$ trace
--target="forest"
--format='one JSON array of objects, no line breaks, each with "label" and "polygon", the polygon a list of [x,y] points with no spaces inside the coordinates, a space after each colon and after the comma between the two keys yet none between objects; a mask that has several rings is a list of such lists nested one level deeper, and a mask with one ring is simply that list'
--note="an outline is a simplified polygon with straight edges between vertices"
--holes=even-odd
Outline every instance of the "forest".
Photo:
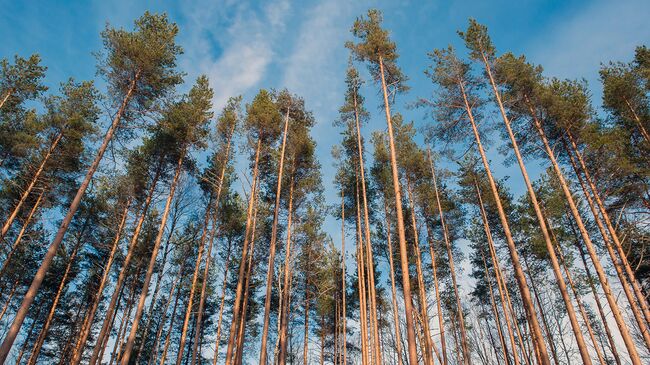
[{"label": "forest", "polygon": [[[418,56],[429,62],[419,75],[406,75],[400,67],[399,49],[379,10],[371,9],[352,22],[345,47],[350,58],[333,61],[348,65],[339,102],[336,120],[316,120],[309,101],[288,89],[262,88],[249,100],[235,94],[217,111],[209,77],[188,80],[177,64],[184,47],[176,39],[182,29],[165,14],[146,12],[127,29],[107,25],[99,36],[104,48],[96,50],[98,80],[66,80],[56,91],[44,86],[49,73],[38,53],[17,55],[0,63],[0,364],[185,364],[471,365],[649,364],[650,356],[650,48],[639,44],[628,59],[600,64],[601,100],[594,100],[586,80],[557,78],[523,56],[499,50],[484,25],[471,18],[457,35],[465,48],[443,47]],[[409,90],[409,79],[422,78],[430,84],[429,95],[409,95],[408,108],[423,110],[427,119],[416,124],[403,116],[396,101]],[[339,134],[341,143],[331,147],[331,156],[318,156],[313,127],[324,122]],[[524,186],[492,173],[503,164],[516,167]],[[323,165],[335,164],[335,180],[323,181]],[[338,199],[326,199],[326,189],[335,190]],[[329,218],[338,223],[334,231],[324,223]]]}]

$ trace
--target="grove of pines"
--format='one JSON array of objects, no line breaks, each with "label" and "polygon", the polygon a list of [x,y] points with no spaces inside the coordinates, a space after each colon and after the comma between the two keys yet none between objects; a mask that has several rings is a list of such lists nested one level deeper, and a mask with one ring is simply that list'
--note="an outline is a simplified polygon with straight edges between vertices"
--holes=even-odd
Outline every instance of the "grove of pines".
[{"label": "grove of pines", "polygon": [[[650,49],[640,43],[627,59],[601,63],[598,99],[584,80],[558,78],[521,55],[502,50],[485,25],[470,18],[451,46],[431,47],[429,53],[408,55],[426,60],[428,68],[407,76],[400,66],[400,49],[379,10],[370,9],[348,26],[345,58],[328,60],[348,66],[338,77],[343,88],[337,105],[327,105],[339,115],[333,120],[318,120],[310,107],[315,101],[269,84],[249,98],[234,94],[217,108],[211,80],[205,75],[190,80],[178,65],[185,48],[177,39],[182,29],[165,14],[145,13],[125,29],[108,24],[100,34],[102,48],[96,50],[97,80],[68,79],[55,90],[45,86],[49,71],[37,52],[0,60],[0,363],[11,364],[342,365],[535,365],[650,365]],[[323,124],[341,137],[330,153],[322,156],[315,128]],[[414,80],[428,84],[426,95],[406,93]],[[425,120],[408,121],[402,109],[421,110]],[[521,176],[500,178],[504,163]],[[323,166],[333,166],[335,179],[324,179]]]}]

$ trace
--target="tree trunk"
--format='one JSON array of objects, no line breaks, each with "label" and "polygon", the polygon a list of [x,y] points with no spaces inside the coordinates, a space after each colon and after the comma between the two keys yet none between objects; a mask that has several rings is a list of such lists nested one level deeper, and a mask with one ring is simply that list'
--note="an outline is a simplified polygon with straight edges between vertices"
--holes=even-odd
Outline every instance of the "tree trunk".
[{"label": "tree trunk", "polygon": [[305,292],[305,314],[304,327],[303,350],[303,365],[308,364],[308,345],[309,323],[309,292],[307,289]]},{"label": "tree trunk", "polygon": [[79,249],[83,241],[81,235],[80,236],[72,251],[68,260],[68,263],[61,279],[58,289],[45,322],[41,330],[28,360],[28,364],[31,365],[35,364],[40,352],[42,346],[44,342],[55,314],[61,296],[67,283],[67,279]]},{"label": "tree trunk", "polygon": [[225,365],[231,365],[234,343],[238,330],[239,320],[238,316],[241,308],[242,295],[245,276],[245,270],[247,259],[249,241],[250,227],[252,220],[253,207],[255,203],[255,199],[258,173],[258,165],[261,146],[261,140],[258,139],[257,144],[254,163],[252,184],[250,194],[248,207],[244,242],[242,250],[242,256],[240,261],[237,288],[232,312],[233,314],[229,332],[229,339],[226,354]]},{"label": "tree trunk", "polygon": [[223,279],[221,298],[219,309],[219,316],[216,335],[214,356],[213,361],[213,365],[216,365],[218,358],[222,327],[223,313],[227,283],[230,262],[231,248],[231,243],[229,242],[228,252],[224,268],[224,281]]},{"label": "tree trunk", "polygon": [[105,135],[102,143],[98,150],[95,158],[88,170],[68,210],[54,239],[50,245],[22,302],[0,348],[0,364],[5,361],[18,334],[25,318],[48,271],[63,239],[69,225],[79,206],[87,188],[94,174],[97,169],[107,147],[119,125],[120,120],[135,89],[136,82],[139,77],[139,71],[133,79],[118,111]]},{"label": "tree trunk", "polygon": [[282,365],[286,364],[287,350],[288,321],[290,308],[289,301],[290,294],[289,285],[291,274],[290,270],[291,266],[291,243],[293,208],[293,201],[294,179],[292,176],[290,183],[288,209],[287,230],[287,234],[285,252],[284,278],[283,282],[282,303],[280,318],[279,341],[278,345],[279,347],[278,364]]},{"label": "tree trunk", "polygon": [[[210,218],[212,206],[212,197],[211,195],[205,209],[203,225],[201,237],[199,244],[198,252],[194,268],[191,287],[190,286],[189,298],[186,307],[184,319],[176,361],[176,365],[180,365],[181,363],[187,337],[187,332],[189,325],[193,307],[194,294],[196,290],[203,254]],[[209,256],[207,260],[209,262]]]},{"label": "tree trunk", "polygon": [[144,308],[145,301],[148,293],[148,289],[156,262],[156,258],[160,247],[171,205],[180,175],[182,171],[182,166],[187,149],[187,147],[183,147],[178,160],[175,173],[171,183],[170,189],[160,223],[158,233],[155,240],[150,261],[145,276],[141,293],[129,336],[125,346],[123,355],[120,363],[123,365],[128,365],[131,354],[133,348],[138,327]]},{"label": "tree trunk", "polygon": [[[30,223],[35,213],[39,208],[45,193],[45,190],[42,190],[24,222],[19,233],[15,239],[13,244],[2,265],[0,269],[0,277],[3,277],[13,255],[21,242],[26,230]],[[0,286],[0,290],[4,287]],[[2,240],[0,237],[0,241]]]},{"label": "tree trunk", "polygon": [[428,223],[425,224],[427,231],[433,276],[437,310],[438,314],[438,322],[441,346],[442,358],[442,364],[447,365],[449,361],[448,357],[446,340],[445,333],[445,327],[442,309],[442,303],[440,294],[440,290],[438,278],[436,256],[433,246],[434,239],[432,230]]},{"label": "tree trunk", "polygon": [[515,278],[519,287],[524,307],[535,345],[536,351],[538,354],[542,365],[550,365],[550,361],[536,313],[531,297],[527,282],[519,260],[519,255],[513,239],[506,214],[503,208],[501,200],[484,150],[481,141],[471,107],[467,97],[462,81],[458,83],[460,91],[463,97],[464,105],[477,145],[478,150],[487,175],[490,186],[497,208],[500,220],[503,227],[506,240],[513,267]]},{"label": "tree trunk", "polygon": [[362,233],[361,224],[359,186],[358,175],[356,175],[356,198],[355,202],[356,210],[357,248],[357,260],[358,282],[359,300],[361,345],[362,359],[362,365],[370,365],[370,356],[368,350],[368,331],[367,327],[368,319],[366,309],[367,311],[367,306],[365,270],[364,248],[363,250],[364,241]]},{"label": "tree trunk", "polygon": [[454,289],[454,293],[456,298],[456,304],[459,317],[459,321],[463,353],[464,355],[464,360],[467,365],[471,364],[471,356],[468,345],[468,341],[466,332],[464,315],[457,283],[454,261],[447,227],[445,221],[438,189],[436,176],[433,161],[431,156],[430,149],[428,149],[429,160],[433,183],[434,185],[434,191],[442,230],[449,261],[450,272]]},{"label": "tree trunk", "polygon": [[2,109],[2,108],[12,94],[11,90],[7,92],[6,93],[1,102],[0,103],[0,109]]},{"label": "tree trunk", "polygon": [[[237,339],[237,345],[235,353],[235,365],[241,365],[243,357],[243,351],[245,332],[247,321],[247,316],[250,288],[250,283],[254,266],[258,261],[253,261],[254,253],[257,217],[258,209],[257,200],[256,201],[253,216],[250,244],[250,250],[248,258],[248,262],[244,290],[243,303],[240,317],[239,332]],[[256,195],[256,200],[259,196]]]},{"label": "tree trunk", "polygon": [[18,355],[17,356],[16,361],[16,365],[19,365],[26,350],[30,340],[34,332],[36,323],[38,322],[37,320],[40,314],[40,307],[37,313],[37,314],[32,321],[31,325],[27,333]]},{"label": "tree trunk", "polygon": [[[483,251],[481,251],[481,258],[482,258],[485,275],[488,286],[488,292],[490,299],[491,308],[494,315],[495,322],[499,339],[501,345],[504,358],[506,364],[510,364],[510,360],[508,350],[502,328],[500,316],[496,305],[493,291],[492,282],[490,278],[490,274],[488,270],[486,261],[485,256]],[[498,353],[495,346],[495,354],[498,359]],[[488,326],[488,331],[490,331],[489,328]],[[491,337],[491,331],[490,334]]]},{"label": "tree trunk", "polygon": [[83,349],[87,340],[88,335],[85,331],[89,331],[94,319],[94,315],[101,301],[101,294],[109,279],[111,267],[115,258],[116,253],[119,247],[119,242],[121,238],[122,232],[126,223],[131,202],[130,197],[125,204],[124,210],[112,245],[108,260],[105,266],[104,271],[99,286],[96,291],[96,295],[93,302],[92,306],[87,314],[80,330],[80,335],[76,344],[73,349],[72,360],[73,363],[77,362],[78,363],[83,353]]},{"label": "tree trunk", "polygon": [[[592,294],[598,310],[599,315],[605,331],[612,354],[617,365],[622,365],[621,360],[617,350],[616,343],[611,332],[605,312],[603,307],[600,301],[598,293],[594,284],[594,280],[589,269],[584,251],[581,245],[576,241],[575,245],[579,252],[587,278]],[[577,234],[574,235],[577,237]]]},{"label": "tree trunk", "polygon": [[412,188],[410,182],[407,177],[406,186],[407,184],[407,197],[411,210],[411,223],[413,232],[416,263],[416,268],[418,279],[418,296],[419,300],[424,341],[423,345],[425,349],[424,353],[426,364],[433,365],[434,361],[432,350],[434,346],[430,334],[428,310],[428,303],[426,293],[424,286],[424,279],[422,271],[421,254],[419,246],[419,241],[418,228],[416,220],[416,209],[412,193]]},{"label": "tree trunk", "polygon": [[127,305],[124,310],[121,322],[119,327],[111,356],[108,364],[112,365],[114,360],[118,363],[122,350],[124,337],[128,328],[128,324],[135,300],[135,297],[137,293],[135,284],[140,273],[140,269],[139,267],[134,278],[132,288],[132,292],[128,300]]},{"label": "tree trunk", "polygon": [[[519,360],[513,332],[511,324],[508,318],[508,310],[506,307],[506,303],[508,303],[514,325],[518,327],[515,314],[512,308],[512,304],[508,295],[506,300],[506,295],[503,294],[507,289],[504,281],[493,240],[489,223],[483,202],[481,192],[477,181],[474,180],[477,195],[477,199],[481,215],[482,222],[488,243],[488,246],[497,282],[497,287],[499,292],[501,304],[512,350],[514,364],[519,365]],[[524,348],[520,333],[518,332],[519,341],[523,354]]]},{"label": "tree trunk", "polygon": [[641,134],[647,143],[650,144],[650,134],[644,127],[640,118],[630,103],[626,98],[625,102],[633,116],[633,118],[637,124],[638,127]]},{"label": "tree trunk", "polygon": [[[145,220],[152,200],[154,195],[156,186],[162,170],[162,161],[160,161],[153,178],[139,217],[127,249],[127,254],[122,265],[122,269],[119,274],[102,326],[97,338],[95,346],[88,364],[93,365],[101,358],[99,354],[103,347],[104,338],[109,336],[112,319],[115,314],[115,309],[119,294],[124,284],[130,263],[134,254],[135,247],[137,246],[139,236]],[[82,332],[78,345],[75,351],[76,356],[73,360],[72,365],[79,365],[81,358],[81,354],[91,330],[94,315],[96,314],[99,303],[101,300],[101,291],[98,291],[98,295],[97,306],[93,306],[88,316],[89,320]],[[107,265],[104,275],[110,275],[110,266]]]},{"label": "tree trunk", "polygon": [[[533,110],[531,108],[531,114],[536,129],[538,133],[561,186],[573,217],[578,227],[580,233],[597,273],[612,312],[633,364],[640,365],[641,361],[635,344],[612,292],[609,282],[584,224],[564,176],[558,164],[553,151],[550,146],[542,127]],[[650,334],[646,331],[643,335],[647,346],[650,347]],[[635,314],[638,323],[643,323],[637,310]],[[630,296],[629,289],[626,293],[631,303]]]},{"label": "tree trunk", "polygon": [[12,299],[18,286],[19,280],[20,279],[16,279],[10,291],[7,296],[7,298],[0,313],[0,321],[1,321],[8,309],[11,303],[11,299]]},{"label": "tree trunk", "polygon": [[227,144],[222,168],[216,193],[215,206],[215,210],[212,217],[213,225],[210,237],[206,258],[206,262],[203,274],[201,293],[198,311],[196,317],[196,323],[195,325],[197,329],[194,341],[195,345],[192,354],[192,365],[196,363],[197,351],[198,337],[201,332],[203,314],[203,310],[205,302],[206,290],[207,283],[212,256],[212,250],[216,232],[217,230],[217,216],[223,185],[223,183],[229,160],[231,143],[235,125],[233,125],[230,132]]},{"label": "tree trunk", "polygon": [[[347,291],[346,286],[347,280],[346,273],[346,269],[345,230],[345,208],[344,191],[342,186],[341,190],[342,206],[341,218],[342,222],[341,229],[341,241],[342,263],[341,275],[342,277],[342,340],[343,344],[342,365],[347,365],[347,316],[346,312],[347,308],[346,303]],[[392,272],[392,266],[391,268],[391,274]]]},{"label": "tree trunk", "polygon": [[259,365],[267,365],[267,348],[269,321],[274,272],[274,262],[276,250],[277,232],[278,218],[280,206],[285,153],[289,121],[289,107],[287,110],[284,125],[284,129],[278,171],[278,177],[275,200],[274,214],[269,251],[269,255],[266,282],[266,289],[263,326],[261,341]]},{"label": "tree trunk", "polygon": [[363,206],[363,215],[365,232],[366,252],[368,264],[368,275],[370,291],[370,314],[373,333],[376,340],[374,348],[374,355],[378,364],[383,363],[381,355],[381,347],[378,340],[379,336],[379,331],[377,321],[377,310],[374,268],[374,262],[370,231],[369,212],[367,200],[364,159],[363,155],[364,153],[361,141],[360,121],[358,111],[357,96],[355,92],[353,96],[354,104],[354,108],[357,142],[359,170],[360,171],[361,191]]},{"label": "tree trunk", "polygon": [[[113,313],[109,319],[110,325],[109,330],[113,328],[117,317],[117,313],[124,297],[124,291],[127,287],[123,285],[120,289],[116,307],[115,311]],[[108,341],[110,336],[105,336],[102,341],[99,345],[100,346],[99,359],[103,359],[105,350],[108,345]],[[60,363],[62,363],[64,359],[62,357]]]},{"label": "tree trunk", "polygon": [[379,60],[381,81],[385,113],[387,123],[389,140],[391,167],[396,210],[396,215],[400,252],[400,260],[401,268],[404,274],[402,277],[403,283],[404,305],[406,321],[408,346],[409,364],[417,364],[416,338],[413,323],[413,315],[410,280],[407,249],[403,216],[401,194],[400,190],[398,170],[391,117],[390,107],[388,99],[388,92],[384,72],[383,58],[380,56]]},{"label": "tree trunk", "polygon": [[[645,296],[627,259],[627,256],[623,250],[622,245],[614,228],[602,200],[587,168],[581,153],[578,149],[572,134],[568,131],[567,136],[573,149],[569,149],[564,139],[562,139],[574,170],[579,181],[595,220],[602,235],[609,254],[615,266],[618,275],[623,285],[628,285],[625,281],[625,277],[620,266],[622,266],[627,274],[627,278],[631,284],[646,321],[641,328],[643,332],[648,333],[646,324],[650,322],[650,310]],[[585,186],[584,182],[575,162],[574,153],[580,164],[582,171],[597,204],[598,210],[595,209],[591,196]],[[602,215],[609,233],[614,242],[614,246],[618,255],[619,263],[611,247],[611,243],[604,230],[598,211]],[[636,304],[632,299],[631,306],[636,307]],[[642,327],[646,327],[645,331]]]},{"label": "tree trunk", "polygon": [[30,182],[24,191],[19,200],[14,207],[10,215],[5,222],[0,232],[0,241],[2,241],[12,224],[19,212],[21,208],[33,190],[41,175],[49,159],[63,136],[63,132],[61,130],[58,134],[47,151],[41,163],[34,174]]},{"label": "tree trunk", "polygon": [[181,265],[178,273],[172,284],[167,301],[162,312],[162,316],[159,323],[154,342],[151,348],[151,354],[148,363],[155,362],[157,355],[158,347],[166,319],[168,309],[171,304],[174,293],[178,284],[182,277],[182,273],[185,265]]},{"label": "tree trunk", "polygon": [[394,324],[394,328],[396,339],[397,365],[402,365],[403,363],[402,357],[401,334],[399,322],[399,316],[396,289],[396,283],[394,271],[393,253],[391,233],[391,224],[388,212],[386,196],[384,199],[384,212],[386,229],[388,252],[389,270],[391,286],[391,295]]},{"label": "tree trunk", "polygon": [[[175,302],[173,307],[169,325],[165,340],[165,343],[163,347],[163,351],[161,355],[161,359],[160,364],[165,364],[166,358],[170,343],[175,320],[176,318],[176,314],[178,307],[178,303],[182,293],[183,292],[179,289],[176,297]],[[183,276],[182,271],[184,270],[180,270],[181,274],[181,278]],[[154,357],[154,364],[155,362],[155,355]],[[182,278],[180,280],[182,283]]]}]

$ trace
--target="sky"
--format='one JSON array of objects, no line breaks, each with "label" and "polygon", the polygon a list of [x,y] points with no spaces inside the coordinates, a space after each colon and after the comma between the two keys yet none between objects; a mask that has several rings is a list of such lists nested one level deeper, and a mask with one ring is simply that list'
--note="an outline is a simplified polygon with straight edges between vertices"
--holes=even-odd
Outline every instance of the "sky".
[{"label": "sky", "polygon": [[[318,145],[317,152],[323,167],[323,177],[327,201],[334,202],[338,199],[332,183],[334,172],[330,157],[330,149],[341,140],[339,132],[332,124],[343,101],[344,77],[349,55],[343,44],[352,38],[349,30],[354,20],[369,8],[383,10],[384,22],[401,55],[397,63],[409,78],[410,92],[399,96],[394,109],[419,126],[429,123],[423,110],[407,108],[408,104],[432,94],[432,86],[423,73],[428,64],[427,52],[451,44],[462,50],[464,46],[455,32],[465,28],[470,17],[486,25],[499,53],[508,51],[526,55],[530,62],[542,65],[547,76],[563,78],[583,78],[588,82],[596,105],[600,105],[601,89],[598,80],[599,65],[613,60],[630,61],[636,46],[650,41],[650,28],[647,24],[650,2],[641,0],[597,1],[574,0],[468,1],[293,1],[277,0],[253,2],[225,0],[147,1],[120,0],[112,1],[28,1],[0,0],[0,32],[1,36],[0,58],[39,53],[48,69],[45,83],[55,92],[58,84],[70,77],[80,80],[97,79],[95,54],[102,46],[99,34],[106,25],[131,29],[134,20],[145,11],[166,12],[180,27],[178,42],[186,51],[179,59],[179,68],[187,74],[187,86],[200,74],[207,74],[215,91],[214,108],[218,114],[228,97],[242,94],[247,102],[261,88],[287,88],[305,99],[307,108],[313,111],[317,122],[312,133]],[[386,128],[377,88],[370,81],[363,90],[372,117],[364,128],[364,135]],[[517,195],[525,190],[518,169],[502,165],[503,158],[492,147],[490,154],[497,177],[511,176],[510,184]],[[339,228],[334,220],[329,218],[325,226],[335,238]],[[532,164],[533,173],[541,169]]]}]

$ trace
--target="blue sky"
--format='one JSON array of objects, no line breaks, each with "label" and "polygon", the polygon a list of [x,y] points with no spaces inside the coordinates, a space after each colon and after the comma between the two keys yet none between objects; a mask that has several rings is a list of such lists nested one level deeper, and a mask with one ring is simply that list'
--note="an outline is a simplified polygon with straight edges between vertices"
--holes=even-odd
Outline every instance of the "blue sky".
[{"label": "blue sky", "polygon": [[[187,75],[188,84],[201,73],[208,74],[215,92],[215,111],[219,110],[229,96],[243,94],[247,101],[261,88],[288,88],[304,97],[308,108],[314,111],[317,121],[312,134],[318,143],[318,154],[323,167],[326,196],[331,203],[338,199],[331,185],[333,174],[329,151],[339,140],[339,133],[332,125],[342,100],[343,79],[348,57],[344,42],[351,39],[349,29],[355,18],[372,6],[384,11],[385,27],[389,29],[401,55],[399,64],[410,79],[411,92],[400,97],[394,109],[420,125],[425,122],[422,110],[407,110],[404,105],[431,94],[432,87],[422,73],[427,64],[426,52],[452,44],[463,47],[455,31],[465,28],[470,16],[487,25],[499,53],[507,51],[526,55],[530,61],[544,66],[547,75],[563,78],[584,78],[589,82],[596,105],[600,104],[599,65],[610,60],[630,61],[635,46],[650,41],[650,27],[647,23],[650,0],[593,1],[576,0],[562,1],[390,1],[298,1],[276,0],[257,2],[207,0],[181,1],[28,1],[0,0],[0,31],[2,42],[0,57],[40,53],[48,70],[46,82],[52,90],[69,77],[83,80],[96,78],[94,52],[101,50],[100,32],[106,24],[131,28],[132,22],[145,11],[166,12],[180,27],[179,43],[186,49],[178,64]],[[364,91],[372,118],[363,133],[386,128],[376,90],[371,84]],[[502,158],[493,149],[490,153],[497,177],[511,176],[510,185],[520,195],[524,190],[518,168],[501,166]],[[325,226],[336,238],[338,224],[329,218]]]}]

